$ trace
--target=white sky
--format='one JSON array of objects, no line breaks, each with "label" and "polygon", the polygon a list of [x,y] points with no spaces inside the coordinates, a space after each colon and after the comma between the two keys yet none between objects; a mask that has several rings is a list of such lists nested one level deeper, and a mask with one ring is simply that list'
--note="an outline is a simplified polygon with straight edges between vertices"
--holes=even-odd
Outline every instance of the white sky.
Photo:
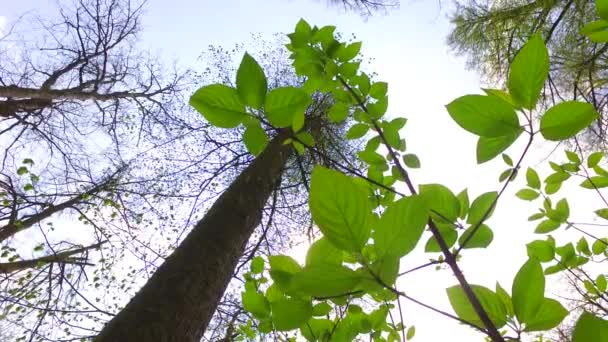
[{"label": "white sky", "polygon": [[[339,31],[347,34],[354,33],[363,43],[362,53],[373,60],[369,68],[378,73],[378,79],[389,82],[389,113],[393,116],[406,116],[409,120],[404,130],[409,152],[418,153],[423,168],[412,173],[415,183],[440,183],[448,185],[456,193],[468,186],[471,200],[481,193],[498,189],[497,177],[505,167],[501,159],[481,166],[475,165],[475,138],[461,129],[450,119],[443,106],[457,97],[470,93],[480,93],[480,81],[475,72],[465,70],[463,59],[457,58],[449,52],[445,42],[450,28],[445,7],[440,9],[440,1],[404,1],[400,9],[365,20],[352,13],[345,13],[338,8],[327,7],[325,1],[303,0],[223,0],[219,1],[189,0],[173,1],[149,0],[143,22],[145,28],[142,45],[167,58],[177,60],[180,64],[191,65],[209,44],[218,44],[229,47],[235,43],[249,41],[250,32],[261,33],[268,37],[277,32],[290,32],[300,17],[315,25],[336,25]],[[514,192],[523,186],[523,180],[521,176],[507,193],[489,223],[495,234],[494,243],[486,250],[466,251],[462,265],[470,282],[493,288],[497,280],[508,290],[511,285],[511,280],[526,258],[525,243],[545,236],[533,236],[534,225],[525,220],[537,207],[513,198]],[[406,325],[417,325],[416,341],[483,341],[483,337],[467,328],[411,303],[403,302]],[[450,312],[444,289],[456,283],[449,271],[436,272],[429,269],[399,280],[399,287],[415,298]],[[48,4],[44,1],[9,1],[3,4],[0,14],[14,20],[18,14],[35,7],[42,13]],[[418,249],[401,261],[404,270],[428,261],[429,256],[421,252],[426,241],[424,237]],[[529,165],[535,166],[554,148],[552,144],[535,145],[522,171]],[[515,157],[521,152],[524,136],[507,152]],[[0,15],[0,30],[4,21]],[[557,281],[549,277],[548,282]]]}]

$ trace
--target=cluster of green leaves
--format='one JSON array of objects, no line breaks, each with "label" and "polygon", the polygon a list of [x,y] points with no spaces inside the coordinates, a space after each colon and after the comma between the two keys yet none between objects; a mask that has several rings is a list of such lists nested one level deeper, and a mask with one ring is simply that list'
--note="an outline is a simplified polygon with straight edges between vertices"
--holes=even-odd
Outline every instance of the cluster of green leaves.
[{"label": "cluster of green leaves", "polygon": [[608,1],[604,0],[596,0],[596,9],[597,15],[600,19],[589,23],[581,28],[580,33],[581,34],[586,36],[594,42],[599,43],[603,43],[608,42]]},{"label": "cluster of green leaves", "polygon": [[[256,320],[241,327],[243,336],[296,330],[309,341],[351,341],[361,334],[368,334],[376,341],[393,341],[412,338],[416,329],[388,318],[394,301],[407,296],[396,288],[401,260],[415,249],[428,227],[431,233],[425,245],[425,252],[442,254],[434,263],[447,262],[455,273],[459,272],[456,262],[462,249],[488,247],[493,239],[493,232],[486,222],[491,216],[503,191],[515,178],[530,144],[539,131],[546,140],[559,141],[573,137],[599,116],[588,103],[570,101],[559,103],[541,115],[540,126],[536,129],[532,117],[549,71],[549,56],[541,36],[533,36],[517,55],[511,66],[506,90],[484,89],[486,95],[465,95],[447,105],[448,113],[462,128],[478,136],[477,159],[479,163],[487,162],[505,151],[525,132],[529,137],[528,145],[516,163],[505,153],[502,157],[510,168],[500,177],[505,183],[501,191],[487,191],[470,202],[467,189],[456,195],[442,184],[423,184],[415,189],[406,169],[420,167],[418,156],[406,152],[406,145],[400,131],[406,123],[405,118],[384,119],[388,106],[388,84],[374,81],[360,69],[358,57],[361,43],[344,43],[336,39],[333,26],[313,27],[301,19],[287,44],[297,74],[307,79],[301,88],[285,87],[268,92],[264,72],[249,55],[245,55],[237,73],[236,89],[221,85],[204,86],[191,97],[191,104],[216,126],[230,128],[244,124],[243,140],[251,153],[259,154],[269,141],[261,123],[276,129],[291,127],[295,135],[289,140],[300,154],[315,142],[301,144],[306,124],[306,108],[311,102],[311,96],[318,92],[330,94],[333,101],[326,114],[329,122],[340,123],[347,120],[346,139],[368,138],[364,149],[356,155],[367,166],[367,175],[350,176],[338,171],[318,166],[312,172],[309,199],[311,216],[323,236],[310,246],[303,266],[287,255],[270,256],[267,261],[257,256],[252,261],[242,296],[243,306]],[[545,297],[545,274],[553,273],[550,267],[543,271],[541,263],[556,259],[563,268],[579,266],[584,258],[576,253],[591,254],[586,241],[559,247],[551,239],[530,242],[527,247],[530,258],[515,275],[510,296],[498,283],[495,291],[462,280],[447,289],[448,298],[459,320],[489,334],[491,329],[507,327],[516,333],[548,330],[558,325],[569,312],[558,301]],[[536,233],[548,233],[569,222],[569,206],[566,199],[558,200],[554,207],[550,198],[573,173],[578,172],[581,160],[568,152],[569,163],[551,165],[556,172],[545,179],[544,191],[537,172],[531,168],[526,171],[527,187],[516,194],[528,201],[544,196],[543,208],[532,219],[543,219]],[[606,322],[586,313],[579,319],[573,342],[584,342],[591,326],[605,328]],[[593,184],[594,189],[608,185],[603,169],[598,166],[601,156],[591,155],[588,163],[601,178],[588,177],[582,186]],[[409,196],[398,193],[393,187],[403,181],[411,192]],[[592,284],[596,292],[605,291],[606,282],[603,276]],[[489,318],[491,327],[482,317],[482,313]],[[598,215],[602,217],[607,213],[600,208]],[[593,254],[600,249],[593,243]]]}]

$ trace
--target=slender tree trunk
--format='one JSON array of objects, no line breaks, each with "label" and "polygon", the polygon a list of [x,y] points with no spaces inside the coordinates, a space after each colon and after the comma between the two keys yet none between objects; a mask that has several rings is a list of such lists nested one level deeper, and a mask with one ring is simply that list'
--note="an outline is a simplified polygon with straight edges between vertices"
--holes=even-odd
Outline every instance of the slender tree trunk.
[{"label": "slender tree trunk", "polygon": [[263,207],[273,190],[291,151],[291,147],[283,145],[283,141],[290,136],[289,130],[285,130],[272,140],[265,150],[246,168],[216,201],[205,216],[194,228],[186,238],[158,269],[145,285],[132,299],[103,329],[94,341],[99,342],[199,342],[215,311],[216,307],[233,275],[234,270],[249,238],[261,219]]}]

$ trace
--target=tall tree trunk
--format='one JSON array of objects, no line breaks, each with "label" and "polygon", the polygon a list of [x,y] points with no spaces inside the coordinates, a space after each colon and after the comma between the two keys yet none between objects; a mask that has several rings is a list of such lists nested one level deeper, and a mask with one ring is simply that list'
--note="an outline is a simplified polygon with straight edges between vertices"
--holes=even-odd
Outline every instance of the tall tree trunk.
[{"label": "tall tree trunk", "polygon": [[132,299],[103,329],[94,341],[99,342],[199,342],[215,311],[216,307],[233,275],[234,270],[249,238],[261,219],[263,207],[273,190],[291,151],[291,147],[283,145],[283,141],[290,136],[289,130],[283,130],[271,141],[267,147],[236,179],[217,200],[204,217],[194,228],[186,238],[158,269],[145,285]]}]

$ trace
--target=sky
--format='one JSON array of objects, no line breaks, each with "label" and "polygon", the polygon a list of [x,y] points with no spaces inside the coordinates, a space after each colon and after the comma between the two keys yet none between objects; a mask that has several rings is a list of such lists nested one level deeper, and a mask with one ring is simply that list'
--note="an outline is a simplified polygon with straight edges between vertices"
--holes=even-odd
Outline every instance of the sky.
[{"label": "sky", "polygon": [[[405,116],[409,120],[404,130],[409,152],[419,154],[423,167],[411,173],[415,183],[441,183],[447,185],[456,193],[468,187],[471,199],[484,192],[498,190],[498,175],[507,167],[500,159],[480,166],[475,163],[475,137],[461,129],[450,119],[444,106],[457,97],[472,93],[480,93],[481,81],[476,72],[466,69],[464,60],[450,52],[445,42],[450,29],[447,4],[436,1],[403,1],[400,8],[365,19],[354,13],[346,13],[338,6],[328,6],[324,1],[306,0],[225,0],[220,1],[190,0],[149,0],[143,18],[144,31],[141,46],[168,60],[175,60],[179,65],[196,66],[198,56],[211,44],[229,47],[236,43],[250,41],[250,33],[259,33],[270,38],[273,33],[291,32],[300,17],[317,26],[332,24],[345,34],[353,33],[363,43],[362,54],[372,60],[368,68],[389,84],[389,115],[393,117]],[[494,242],[488,249],[465,251],[462,265],[469,282],[493,288],[496,281],[509,290],[512,278],[526,259],[525,243],[537,238],[532,233],[534,225],[526,220],[536,207],[513,198],[513,193],[524,185],[520,178],[507,192],[489,223],[495,234]],[[403,302],[406,325],[416,325],[416,341],[483,341],[483,337],[467,328],[411,303]],[[445,310],[451,311],[444,289],[456,283],[449,270],[437,272],[431,268],[399,280],[398,287],[417,299]],[[45,0],[6,1],[0,9],[0,29],[5,17],[9,22],[25,11],[34,9],[43,14],[50,6]],[[533,145],[532,153],[524,167],[538,165],[556,145],[543,143]],[[427,261],[432,256],[421,252],[426,240],[422,240],[418,249],[402,260],[402,269],[408,269]],[[523,148],[523,141],[519,141],[507,151],[515,158]]]}]

